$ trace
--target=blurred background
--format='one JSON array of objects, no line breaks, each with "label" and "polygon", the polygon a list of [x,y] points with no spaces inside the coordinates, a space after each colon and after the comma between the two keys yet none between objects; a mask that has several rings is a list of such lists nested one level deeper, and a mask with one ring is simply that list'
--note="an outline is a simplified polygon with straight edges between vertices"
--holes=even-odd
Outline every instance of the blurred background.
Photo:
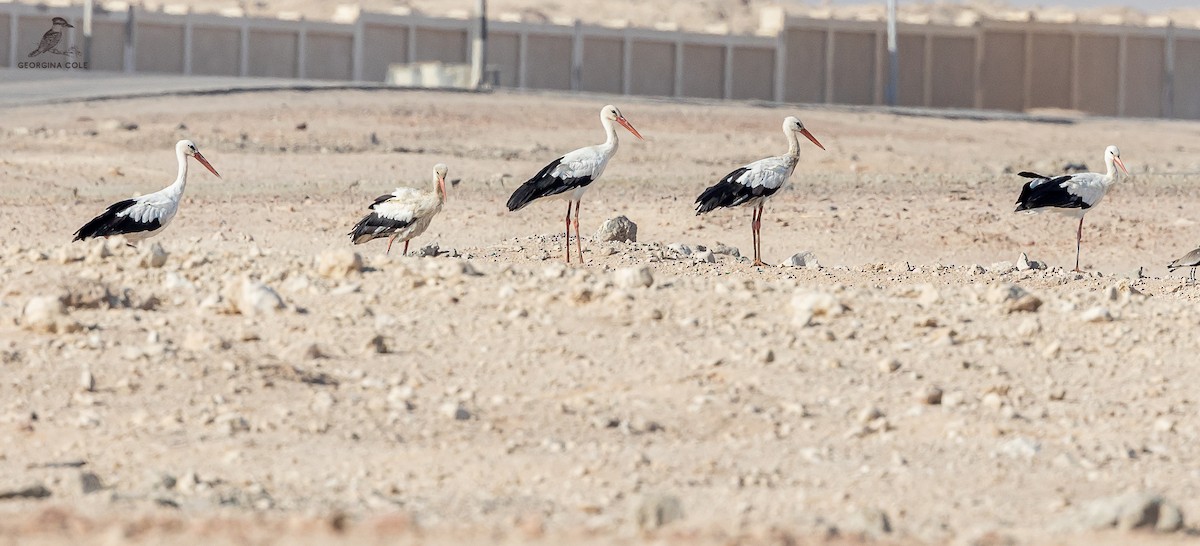
[{"label": "blurred background", "polygon": [[[1200,119],[1200,6],[1185,0],[1094,2],[1081,0],[925,2],[898,0],[891,18],[887,1],[704,0],[695,2],[628,0],[401,0],[364,0],[350,4],[309,0],[176,0],[165,2],[88,2],[0,3],[0,67],[8,80],[116,75],[165,75],[216,78],[259,78],[439,88],[500,88],[702,99],[991,110],[1113,116]],[[32,56],[55,31],[61,35],[56,46]],[[55,15],[71,26],[53,26]]]}]

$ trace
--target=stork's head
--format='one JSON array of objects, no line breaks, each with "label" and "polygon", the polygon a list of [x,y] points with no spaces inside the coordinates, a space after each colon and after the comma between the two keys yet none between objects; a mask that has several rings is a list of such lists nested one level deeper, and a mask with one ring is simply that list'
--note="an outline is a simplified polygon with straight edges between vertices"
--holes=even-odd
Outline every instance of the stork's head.
[{"label": "stork's head", "polygon": [[177,154],[193,157],[213,174],[219,178],[219,174],[199,151],[195,144],[191,141],[185,139],[178,142],[176,146]]},{"label": "stork's head", "polygon": [[448,167],[443,163],[437,163],[434,167],[435,182],[439,193],[444,198],[446,194],[445,180],[448,172]]},{"label": "stork's head", "polygon": [[789,116],[785,118],[783,125],[783,130],[786,132],[792,132],[802,134],[814,144],[823,150],[826,148],[806,129],[801,121],[797,117]]},{"label": "stork's head", "polygon": [[1128,176],[1129,172],[1124,165],[1120,157],[1120,151],[1116,145],[1109,145],[1105,151],[1105,160],[1111,171],[1111,166],[1114,164],[1120,168]]},{"label": "stork's head", "polygon": [[614,105],[607,105],[601,109],[601,118],[610,122],[616,122],[628,130],[636,137],[643,140],[645,139],[640,134],[626,119]]},{"label": "stork's head", "polygon": [[52,26],[60,26],[70,28],[75,28],[67,20],[61,17],[54,17],[52,20]]}]

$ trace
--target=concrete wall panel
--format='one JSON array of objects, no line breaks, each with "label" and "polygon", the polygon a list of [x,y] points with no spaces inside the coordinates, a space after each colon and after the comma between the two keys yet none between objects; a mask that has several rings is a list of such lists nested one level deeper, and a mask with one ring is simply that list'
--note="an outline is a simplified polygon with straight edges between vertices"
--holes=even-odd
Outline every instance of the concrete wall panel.
[{"label": "concrete wall panel", "polygon": [[773,50],[763,48],[735,47],[732,52],[732,98],[740,100],[754,99],[763,100],[774,100],[774,79],[775,63]]},{"label": "concrete wall panel", "polygon": [[984,50],[981,77],[983,108],[1020,111],[1024,109],[1025,49],[1025,34],[1017,32],[986,31],[983,38]]},{"label": "concrete wall panel", "polygon": [[363,78],[367,81],[384,82],[386,78],[389,66],[393,64],[406,64],[408,57],[408,28],[404,26],[388,26],[372,24],[366,24],[363,28]]},{"label": "concrete wall panel", "polygon": [[785,45],[787,52],[786,60],[785,101],[794,102],[820,103],[825,101],[824,91],[825,87],[826,33],[820,30],[798,29],[793,28],[785,30]]},{"label": "concrete wall panel", "polygon": [[938,107],[970,108],[974,106],[975,87],[974,78],[975,56],[975,37],[954,37],[942,36],[932,38],[931,65],[931,106]]},{"label": "concrete wall panel", "polygon": [[674,44],[665,42],[640,42],[634,41],[631,47],[632,66],[631,77],[631,93],[636,95],[669,96],[674,95]]},{"label": "concrete wall panel", "polygon": [[1077,106],[1082,111],[1102,115],[1117,115],[1118,88],[1117,71],[1119,55],[1119,39],[1114,36],[1093,36],[1081,35],[1079,39],[1078,69],[1079,102]]},{"label": "concrete wall panel", "polygon": [[1162,116],[1163,84],[1165,64],[1164,55],[1165,39],[1150,37],[1128,37],[1127,42],[1126,85],[1125,106],[1123,116],[1158,117]]},{"label": "concrete wall panel", "polygon": [[924,106],[925,41],[925,36],[899,34],[897,38],[897,50],[899,69],[897,88],[897,104],[904,106]]},{"label": "concrete wall panel", "polygon": [[152,23],[136,23],[135,36],[135,44],[136,68],[138,72],[148,72],[181,73],[183,66],[183,25],[175,25]]},{"label": "concrete wall panel", "polygon": [[192,68],[193,74],[202,75],[222,75],[235,76],[239,74],[240,56],[240,30],[235,28],[221,27],[208,27],[194,26],[192,32],[193,51],[192,56]]},{"label": "concrete wall panel", "polygon": [[499,86],[512,88],[519,86],[519,34],[489,32],[487,60],[489,66],[499,69]]},{"label": "concrete wall panel", "polygon": [[570,90],[571,60],[572,51],[571,38],[564,36],[528,35],[527,53],[530,70],[527,75],[527,87],[537,89]]},{"label": "concrete wall panel", "polygon": [[683,52],[683,88],[681,94],[688,97],[708,98],[717,99],[723,98],[724,88],[724,47],[717,45],[684,45]]},{"label": "concrete wall panel", "polygon": [[251,29],[249,34],[248,63],[248,75],[256,77],[268,77],[293,78],[298,76],[296,59],[298,34],[294,31],[271,31]]},{"label": "concrete wall panel", "polygon": [[834,32],[833,79],[831,83],[833,87],[833,102],[843,104],[874,104],[876,81],[875,55],[876,51],[875,35],[871,33],[855,32]]},{"label": "concrete wall panel", "polygon": [[1066,34],[1054,34],[1036,33],[1031,36],[1030,100],[1029,106],[1033,108],[1071,108],[1072,54],[1073,37]]},{"label": "concrete wall panel", "polygon": [[583,91],[595,92],[614,93],[618,94],[622,92],[623,40],[606,38],[583,38],[583,62],[581,70],[581,86]]},{"label": "concrete wall panel", "polygon": [[90,70],[122,71],[123,67],[125,31],[124,23],[95,21],[93,25],[93,37]]},{"label": "concrete wall panel", "polygon": [[465,63],[469,62],[467,43],[467,32],[462,30],[455,30],[420,28],[416,28],[415,61],[420,62],[438,61],[446,63]]},{"label": "concrete wall panel", "polygon": [[310,31],[306,37],[306,50],[305,69],[307,78],[333,80],[350,80],[353,76],[353,36],[349,34],[317,33]]},{"label": "concrete wall panel", "polygon": [[10,34],[11,20],[11,16],[4,14],[0,14],[0,66],[9,66],[11,36]]},{"label": "concrete wall panel", "polygon": [[1194,119],[1200,119],[1200,39],[1178,39],[1175,43],[1175,68],[1173,92],[1173,108],[1172,115],[1177,118]]}]

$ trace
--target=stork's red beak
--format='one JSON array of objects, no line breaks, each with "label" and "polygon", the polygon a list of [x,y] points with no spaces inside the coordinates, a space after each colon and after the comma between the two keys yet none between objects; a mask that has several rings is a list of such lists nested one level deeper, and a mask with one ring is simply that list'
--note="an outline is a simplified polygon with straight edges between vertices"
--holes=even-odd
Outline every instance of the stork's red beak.
[{"label": "stork's red beak", "polygon": [[823,150],[825,150],[824,146],[805,128],[803,128],[799,131],[810,140],[810,141]]},{"label": "stork's red beak", "polygon": [[1114,161],[1118,167],[1128,175],[1130,174],[1119,157],[1114,156]]},{"label": "stork's red beak", "polygon": [[635,128],[623,117],[618,117],[616,121],[638,138],[642,140],[645,140]]},{"label": "stork's red beak", "polygon": [[203,156],[200,152],[194,152],[194,157],[205,167],[213,174],[219,178],[222,178],[219,174]]},{"label": "stork's red beak", "polygon": [[445,199],[447,195],[445,183],[445,176],[439,176],[437,181],[438,187],[441,193],[443,199]]}]

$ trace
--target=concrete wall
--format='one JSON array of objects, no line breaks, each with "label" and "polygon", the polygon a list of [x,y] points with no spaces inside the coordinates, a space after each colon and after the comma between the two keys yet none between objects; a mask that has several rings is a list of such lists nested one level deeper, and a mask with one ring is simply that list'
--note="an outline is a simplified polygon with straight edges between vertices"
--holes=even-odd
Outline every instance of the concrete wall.
[{"label": "concrete wall", "polygon": [[[353,38],[352,34],[334,33],[308,32],[306,38],[305,74],[307,78],[333,80],[352,80],[353,56]],[[370,65],[373,69],[378,70],[378,65]],[[364,70],[368,67],[364,61]]]},{"label": "concrete wall", "polygon": [[499,70],[499,85],[503,87],[518,87],[520,83],[520,35],[515,33],[499,32],[489,32],[487,55],[489,65]]},{"label": "concrete wall", "polygon": [[725,49],[718,45],[696,45],[686,44],[683,49],[682,86],[681,95],[689,97],[718,99],[724,97],[725,79],[724,69]]},{"label": "concrete wall", "polygon": [[1078,108],[1085,111],[1103,115],[1117,115],[1119,111],[1118,100],[1119,80],[1116,76],[1119,64],[1120,39],[1115,36],[1080,36],[1078,40],[1078,62],[1076,66],[1078,87]]},{"label": "concrete wall", "polygon": [[623,91],[623,41],[616,38],[583,38],[583,60],[580,72],[581,82],[581,87],[583,91],[619,94]]},{"label": "concrete wall", "polygon": [[951,36],[933,36],[931,40],[929,58],[931,88],[929,106],[937,107],[970,108],[975,105],[976,90],[974,77],[976,64],[975,58],[976,39],[971,37]]},{"label": "concrete wall", "polygon": [[[882,22],[788,19],[779,36],[744,36],[495,21],[490,24],[488,68],[497,72],[499,86],[643,95],[844,104],[882,104],[888,64]],[[1200,29],[1046,24],[986,20],[969,27],[900,24],[898,105],[1005,109],[1064,108],[1105,115],[1200,118]],[[97,12],[90,66],[97,70],[383,81],[390,65],[426,61],[467,64],[474,28],[471,20],[362,12],[354,23],[310,22],[195,14],[177,15],[139,10],[133,12],[133,51],[125,55],[127,12]],[[25,62],[56,14],[81,26],[82,8],[0,3],[0,67]],[[59,49],[83,45],[82,29],[71,30]],[[37,60],[83,60],[52,56]]]},{"label": "concrete wall", "polygon": [[833,36],[834,53],[831,67],[833,76],[832,101],[836,103],[865,105],[875,103],[876,78],[876,49],[875,34],[862,32],[835,32]]},{"label": "concrete wall", "polygon": [[667,42],[635,42],[631,49],[631,93],[637,95],[664,96],[674,96],[674,75],[675,71],[674,44]]},{"label": "concrete wall", "polygon": [[[1126,67],[1124,108],[1119,115],[1145,117],[1157,117],[1163,114],[1162,100],[1164,84],[1163,80],[1165,63],[1164,54],[1165,41],[1161,38],[1149,37],[1128,37],[1126,45]],[[1130,63],[1128,59],[1136,60]]]},{"label": "concrete wall", "polygon": [[529,69],[525,86],[536,89],[569,90],[571,86],[571,61],[572,51],[571,38],[566,36],[540,36],[530,35],[527,39],[527,56],[529,67],[536,67],[536,70]]},{"label": "concrete wall", "polygon": [[223,27],[194,26],[192,32],[193,47],[192,62],[192,71],[196,74],[237,76],[240,72],[240,54],[241,46],[239,29]]},{"label": "concrete wall", "polygon": [[[364,53],[363,66],[363,78],[369,81],[384,81],[387,75],[388,67],[393,64],[404,64],[409,62],[408,42],[409,38],[409,28],[376,24],[363,24]],[[351,47],[353,35],[346,35],[351,41]],[[346,59],[345,63],[350,64],[351,59]]]},{"label": "concrete wall", "polygon": [[[774,77],[775,51],[770,49],[760,48],[737,47],[732,49],[732,98],[740,100],[754,99],[759,100],[772,100],[774,93]],[[713,77],[722,72],[713,72]]]},{"label": "concrete wall", "polygon": [[135,65],[139,72],[183,73],[183,36],[184,32],[182,26],[153,23],[138,24],[134,33]]},{"label": "concrete wall", "polygon": [[[1200,62],[1192,61],[1181,63],[1177,60],[1173,79],[1175,91],[1172,98],[1172,114],[1176,117],[1188,119],[1200,119],[1200,93],[1185,91],[1200,89]],[[1195,39],[1181,39],[1176,41],[1175,46],[1176,59],[1200,59],[1200,38]]]},{"label": "concrete wall", "polygon": [[825,72],[827,32],[813,29],[787,28],[784,40],[787,55],[786,59],[784,100],[790,102],[812,103],[825,102]]}]

